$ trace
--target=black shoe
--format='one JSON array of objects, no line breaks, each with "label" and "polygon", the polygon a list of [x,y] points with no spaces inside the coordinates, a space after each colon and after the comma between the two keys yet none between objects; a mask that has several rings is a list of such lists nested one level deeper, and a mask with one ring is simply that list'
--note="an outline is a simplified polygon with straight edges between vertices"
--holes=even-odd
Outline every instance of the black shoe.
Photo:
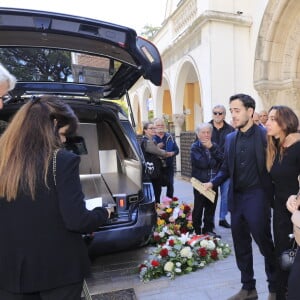
[{"label": "black shoe", "polygon": [[227,221],[225,218],[224,220],[220,220],[219,222],[219,226],[221,226],[225,228],[231,228],[231,226]]},{"label": "black shoe", "polygon": [[205,234],[209,235],[215,238],[220,238],[221,240],[221,236],[212,231],[208,231],[210,232],[206,232]]}]

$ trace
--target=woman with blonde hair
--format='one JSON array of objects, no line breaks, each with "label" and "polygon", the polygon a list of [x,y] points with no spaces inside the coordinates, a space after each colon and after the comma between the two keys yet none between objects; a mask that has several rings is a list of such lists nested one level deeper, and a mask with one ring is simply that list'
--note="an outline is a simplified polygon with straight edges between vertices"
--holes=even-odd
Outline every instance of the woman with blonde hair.
[{"label": "woman with blonde hair", "polygon": [[100,207],[90,211],[86,209],[79,176],[79,167],[80,157],[75,154],[63,149],[63,143],[67,136],[72,135],[77,131],[78,121],[72,109],[66,104],[54,97],[42,97],[28,102],[21,107],[12,120],[0,139],[0,294],[0,299],[14,299],[80,300],[83,281],[89,270],[89,260],[86,246],[80,234],[93,232],[100,226],[106,222],[110,214],[110,210]]},{"label": "woman with blonde hair", "polygon": [[[286,201],[291,194],[297,194],[299,188],[298,177],[300,173],[300,134],[297,132],[299,124],[298,118],[291,108],[279,105],[271,107],[268,114],[268,121],[266,122],[267,136],[267,156],[266,158],[267,168],[270,173],[274,186],[274,199],[272,204],[273,208],[273,226],[275,249],[276,256],[279,257],[284,250],[291,248],[292,243],[289,237],[293,230],[291,219],[291,214],[286,207]],[[280,269],[279,263],[277,266],[277,284],[276,299],[286,300],[287,286],[289,273]]]}]

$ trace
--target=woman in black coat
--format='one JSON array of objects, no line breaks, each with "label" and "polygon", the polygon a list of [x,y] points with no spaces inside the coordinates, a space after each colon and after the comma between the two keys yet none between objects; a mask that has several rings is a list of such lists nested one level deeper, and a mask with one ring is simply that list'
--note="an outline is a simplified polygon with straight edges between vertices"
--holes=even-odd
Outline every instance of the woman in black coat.
[{"label": "woman in black coat", "polygon": [[[87,250],[81,236],[82,233],[90,233],[106,222],[110,214],[109,210],[100,207],[90,211],[85,208],[84,196],[81,187],[79,175],[79,156],[62,149],[65,136],[74,134],[77,128],[78,121],[74,113],[69,106],[53,97],[28,102],[19,110],[0,139],[0,291],[0,299],[35,299],[80,300],[83,281],[89,270],[89,260]],[[56,162],[52,160],[56,151]]]}]

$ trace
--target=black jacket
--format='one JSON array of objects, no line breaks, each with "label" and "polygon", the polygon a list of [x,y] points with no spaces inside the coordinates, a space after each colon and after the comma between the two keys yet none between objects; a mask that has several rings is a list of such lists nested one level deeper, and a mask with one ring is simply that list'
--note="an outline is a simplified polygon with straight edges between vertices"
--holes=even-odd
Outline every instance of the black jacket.
[{"label": "black jacket", "polygon": [[[214,188],[218,187],[221,184],[228,178],[230,178],[230,185],[228,195],[228,208],[231,213],[234,209],[235,205],[233,194],[234,188],[234,180],[235,158],[236,153],[235,148],[238,131],[234,131],[226,136],[225,147],[224,160],[220,169],[216,176],[211,180]],[[273,188],[271,179],[270,175],[267,171],[266,166],[266,148],[267,144],[266,131],[265,129],[257,125],[253,125],[255,129],[255,156],[260,182],[263,187],[266,194],[266,199],[271,205],[273,197]]]},{"label": "black jacket", "polygon": [[79,175],[79,167],[80,157],[65,150],[60,150],[57,155],[56,179],[57,185],[54,184],[52,163],[49,167],[48,181],[49,189],[44,185],[43,180],[39,182],[35,200],[20,191],[15,201],[9,202],[2,198],[0,204],[0,289],[18,293],[25,293],[39,291],[54,288],[81,281],[89,272],[89,260],[86,246],[82,239],[81,233],[94,231],[99,226],[107,221],[108,213],[105,208],[98,208],[93,211],[89,211],[85,208],[84,197],[81,187]]},{"label": "black jacket", "polygon": [[220,164],[223,160],[223,154],[220,148],[217,144],[213,143],[213,146],[209,150],[208,154],[206,149],[198,139],[192,144],[191,149],[191,156],[192,176],[201,181],[204,182],[210,181],[211,179],[216,173]]}]

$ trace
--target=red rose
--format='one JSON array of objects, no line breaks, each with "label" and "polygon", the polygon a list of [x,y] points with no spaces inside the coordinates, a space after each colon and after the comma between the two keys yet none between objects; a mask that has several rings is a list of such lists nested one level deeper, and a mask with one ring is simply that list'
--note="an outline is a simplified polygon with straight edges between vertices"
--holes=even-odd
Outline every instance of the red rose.
[{"label": "red rose", "polygon": [[178,201],[178,198],[177,197],[173,197],[172,200],[172,201],[176,202],[174,201]]},{"label": "red rose", "polygon": [[217,260],[218,258],[218,254],[216,250],[212,250],[210,255],[212,259]]},{"label": "red rose", "polygon": [[154,235],[153,237],[154,241],[159,242],[160,240],[160,236],[158,235]]},{"label": "red rose", "polygon": [[157,267],[161,264],[156,260],[152,260],[151,263],[151,264],[153,267]]},{"label": "red rose", "polygon": [[206,248],[202,247],[197,250],[199,251],[197,251],[199,256],[201,257],[205,257],[207,255],[207,251]]},{"label": "red rose", "polygon": [[140,264],[139,268],[139,272],[141,272],[142,268],[148,267],[144,264]]},{"label": "red rose", "polygon": [[164,248],[162,250],[161,248],[160,254],[163,258],[164,257],[168,256],[168,249]]},{"label": "red rose", "polygon": [[184,234],[188,232],[187,228],[183,227],[181,227],[180,230],[181,233]]},{"label": "red rose", "polygon": [[161,216],[162,219],[164,220],[168,220],[169,216],[169,214],[165,213],[164,212]]},{"label": "red rose", "polygon": [[188,205],[184,205],[183,213],[184,212],[186,214],[190,212],[191,210],[191,209]]},{"label": "red rose", "polygon": [[169,244],[172,248],[175,244],[174,240],[169,240]]}]

